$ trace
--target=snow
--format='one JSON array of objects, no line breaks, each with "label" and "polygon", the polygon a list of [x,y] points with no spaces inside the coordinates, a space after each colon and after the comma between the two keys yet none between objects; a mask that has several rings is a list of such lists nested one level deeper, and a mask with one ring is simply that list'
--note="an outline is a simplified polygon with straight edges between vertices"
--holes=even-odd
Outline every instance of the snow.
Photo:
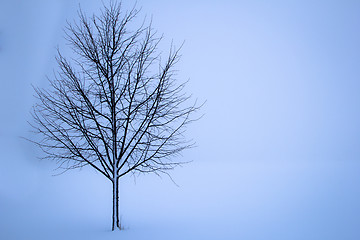
[{"label": "snow", "polygon": [[[162,179],[154,175],[142,175],[135,180],[129,176],[121,180],[120,191],[122,223],[126,229],[122,231],[111,232],[111,183],[101,175],[91,170],[74,171],[52,178],[48,167],[44,167],[44,163],[29,162],[19,154],[11,160],[17,162],[17,169],[23,179],[14,182],[11,174],[1,175],[0,222],[0,239],[146,239],[262,239],[266,240],[299,239],[356,239],[360,237],[356,224],[360,219],[360,208],[358,204],[360,192],[356,186],[360,182],[359,163],[354,162],[290,161],[244,161],[236,160],[225,163],[212,161],[197,161],[171,172],[179,187],[175,185],[165,175]],[[10,171],[13,166],[9,164],[2,168]]]}]

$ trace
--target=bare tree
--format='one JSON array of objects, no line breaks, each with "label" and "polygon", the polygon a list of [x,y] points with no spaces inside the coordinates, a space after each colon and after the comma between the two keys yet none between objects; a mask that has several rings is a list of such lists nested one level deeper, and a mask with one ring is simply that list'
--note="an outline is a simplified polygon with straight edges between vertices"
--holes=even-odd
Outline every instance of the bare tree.
[{"label": "bare tree", "polygon": [[66,37],[74,53],[74,57],[66,58],[59,51],[57,56],[58,70],[53,78],[49,79],[50,89],[35,88],[38,103],[34,107],[32,113],[34,120],[31,124],[35,132],[40,136],[39,140],[33,140],[45,153],[44,158],[56,160],[60,168],[66,170],[91,166],[111,181],[113,189],[113,206],[112,229],[121,228],[119,220],[119,179],[129,173],[164,173],[182,163],[171,157],[192,146],[194,142],[185,140],[184,134],[186,126],[193,121],[189,116],[200,107],[194,102],[190,103],[190,96],[184,93],[184,83],[176,84],[174,66],[179,60],[178,50],[171,47],[169,54],[163,62],[157,48],[161,38],[157,37],[150,24],[145,28],[144,24],[134,30],[128,28],[139,13],[135,8],[127,12],[122,12],[121,4],[113,3],[103,9],[99,16],[88,17],[80,10],[78,23],[69,23],[66,29]]}]

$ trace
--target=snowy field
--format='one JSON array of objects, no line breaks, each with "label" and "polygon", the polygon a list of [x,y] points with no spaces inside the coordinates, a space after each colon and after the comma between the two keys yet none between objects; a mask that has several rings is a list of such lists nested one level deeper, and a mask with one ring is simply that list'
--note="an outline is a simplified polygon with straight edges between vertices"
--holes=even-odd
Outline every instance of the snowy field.
[{"label": "snowy field", "polygon": [[[111,232],[111,185],[99,174],[88,170],[70,172],[56,177],[51,176],[51,171],[42,164],[30,162],[18,152],[13,157],[13,162],[1,167],[0,174],[0,239],[171,239],[248,239],[269,240],[306,239],[310,240],[327,239],[360,239],[358,224],[360,220],[360,188],[360,164],[356,162],[292,161],[223,161],[200,161],[191,163],[174,171],[172,175],[179,186],[174,185],[169,178],[150,175],[140,176],[135,183],[133,178],[125,178],[121,183],[121,210],[122,220],[125,230],[121,232]],[[2,149],[2,152],[11,152],[11,148]]]}]

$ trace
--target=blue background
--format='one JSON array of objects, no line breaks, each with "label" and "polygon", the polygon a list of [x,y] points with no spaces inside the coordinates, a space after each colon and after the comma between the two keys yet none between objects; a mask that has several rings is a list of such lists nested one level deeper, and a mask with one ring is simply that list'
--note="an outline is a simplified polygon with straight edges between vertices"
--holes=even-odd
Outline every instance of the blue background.
[{"label": "blue background", "polygon": [[[67,52],[63,31],[67,20],[77,19],[76,12],[80,3],[86,13],[98,12],[102,1],[38,0],[27,1],[21,0],[7,1],[1,0],[0,8],[0,239],[7,239],[150,239],[250,239],[279,240],[360,239],[360,145],[360,13],[360,1],[203,1],[184,1],[138,0],[137,6],[142,7],[139,22],[146,16],[153,19],[153,27],[166,36],[161,47],[165,54],[173,39],[175,46],[180,46],[185,39],[178,77],[181,81],[190,78],[187,91],[207,103],[202,110],[205,116],[189,128],[188,135],[196,140],[198,147],[185,152],[181,159],[194,161],[170,173],[180,187],[175,186],[169,178],[146,175],[138,178],[126,177],[121,180],[121,212],[126,231],[111,233],[111,183],[91,169],[77,170],[53,178],[55,164],[35,160],[36,151],[18,139],[28,131],[29,110],[35,101],[31,85],[46,86],[46,75],[51,76],[56,66],[54,58],[57,46]],[[123,1],[124,9],[131,9],[133,1]]]}]

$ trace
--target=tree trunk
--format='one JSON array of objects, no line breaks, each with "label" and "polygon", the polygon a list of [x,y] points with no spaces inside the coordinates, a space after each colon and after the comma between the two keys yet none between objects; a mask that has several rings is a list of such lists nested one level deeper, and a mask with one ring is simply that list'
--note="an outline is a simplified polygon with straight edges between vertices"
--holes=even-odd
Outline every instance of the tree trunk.
[{"label": "tree trunk", "polygon": [[119,218],[119,179],[117,178],[115,178],[113,182],[113,208],[112,225],[112,231],[114,231],[117,227],[120,231],[121,229]]}]

